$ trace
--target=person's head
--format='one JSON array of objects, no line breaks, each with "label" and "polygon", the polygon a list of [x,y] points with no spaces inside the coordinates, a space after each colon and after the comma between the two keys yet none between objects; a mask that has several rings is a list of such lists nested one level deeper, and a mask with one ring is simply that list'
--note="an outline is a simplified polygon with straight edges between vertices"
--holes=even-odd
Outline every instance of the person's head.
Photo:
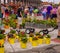
[{"label": "person's head", "polygon": [[54,3],[53,8],[56,8],[56,5]]},{"label": "person's head", "polygon": [[21,6],[22,5],[19,5],[19,9]]},{"label": "person's head", "polygon": [[60,3],[57,5],[60,6]]},{"label": "person's head", "polygon": [[52,6],[52,2],[50,5]]}]

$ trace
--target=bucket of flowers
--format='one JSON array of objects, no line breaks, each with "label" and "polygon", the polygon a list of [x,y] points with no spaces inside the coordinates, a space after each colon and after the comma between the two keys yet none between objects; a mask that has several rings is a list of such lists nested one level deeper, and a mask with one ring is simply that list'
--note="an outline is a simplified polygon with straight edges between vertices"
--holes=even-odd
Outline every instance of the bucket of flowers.
[{"label": "bucket of flowers", "polygon": [[22,49],[23,47],[23,49],[27,48],[27,44],[28,40],[27,37],[22,37],[21,40],[20,45]]},{"label": "bucket of flowers", "polygon": [[21,38],[26,37],[27,37],[26,33],[22,31],[22,33],[21,31],[18,35],[19,39],[20,42],[21,40]]},{"label": "bucket of flowers", "polygon": [[3,21],[4,27],[5,29],[9,29],[10,28],[9,23],[9,19],[4,19]]},{"label": "bucket of flowers", "polygon": [[33,37],[32,40],[32,46],[34,47],[38,46],[38,38],[37,37]]},{"label": "bucket of flowers", "polygon": [[14,35],[15,39],[17,35],[15,30],[11,30],[10,33]]},{"label": "bucket of flowers", "polygon": [[38,42],[39,44],[43,44],[43,40],[44,40],[42,35],[38,37]]},{"label": "bucket of flowers", "polygon": [[30,33],[29,38],[29,42],[32,42],[32,37],[33,39],[34,35],[33,33]]},{"label": "bucket of flowers", "polygon": [[4,43],[5,35],[4,34],[0,34],[0,53],[4,53]]},{"label": "bucket of flowers", "polygon": [[10,33],[6,36],[8,36],[8,40],[10,44],[14,44],[15,42],[15,36],[11,33]]},{"label": "bucket of flowers", "polygon": [[46,44],[50,44],[51,42],[51,37],[48,33],[45,37],[45,42]]}]

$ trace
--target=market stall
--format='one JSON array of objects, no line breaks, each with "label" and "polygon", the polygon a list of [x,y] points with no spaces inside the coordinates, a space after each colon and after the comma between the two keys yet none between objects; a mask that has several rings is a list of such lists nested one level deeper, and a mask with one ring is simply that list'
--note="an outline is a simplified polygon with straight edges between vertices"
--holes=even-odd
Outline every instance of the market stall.
[{"label": "market stall", "polygon": [[[21,52],[22,53],[22,52],[25,53],[25,52],[29,52],[30,51],[31,52],[31,50],[33,50],[33,49],[42,48],[42,47],[48,46],[52,44],[56,44],[54,42],[51,42],[51,37],[50,34],[42,34],[36,31],[35,33],[30,32],[28,35],[25,31],[26,29],[25,25],[27,21],[29,23],[29,27],[32,27],[33,26],[35,30],[36,28],[37,24],[39,25],[39,28],[42,28],[40,27],[41,25],[38,24],[42,24],[43,25],[45,24],[45,25],[51,25],[51,27],[55,27],[56,26],[56,21],[55,20],[46,20],[44,21],[44,20],[37,20],[37,19],[32,20],[32,19],[29,18],[21,18],[22,21],[20,22],[20,25],[18,21],[18,19],[16,19],[16,15],[13,14],[13,15],[11,15],[9,16],[9,19],[3,19],[1,23],[3,24],[1,26],[4,26],[0,28],[0,48],[1,48],[1,50],[3,50],[3,51],[1,51],[1,53],[4,53],[4,51],[8,53],[12,52],[12,53],[15,53],[18,52],[18,53]],[[28,24],[26,25],[28,27],[27,25],[28,25]],[[13,15],[15,15],[13,16]],[[21,22],[23,22],[21,23]],[[34,25],[34,26],[33,25]],[[38,27],[37,27],[38,28]],[[44,28],[44,27],[43,27]],[[24,30],[23,30],[24,29]],[[4,49],[5,48],[5,49]]]}]

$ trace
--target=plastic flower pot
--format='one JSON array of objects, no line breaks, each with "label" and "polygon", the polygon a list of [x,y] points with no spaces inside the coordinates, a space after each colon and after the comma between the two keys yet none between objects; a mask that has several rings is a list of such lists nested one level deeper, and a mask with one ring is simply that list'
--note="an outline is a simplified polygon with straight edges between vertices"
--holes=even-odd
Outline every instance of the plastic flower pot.
[{"label": "plastic flower pot", "polygon": [[3,48],[4,44],[4,39],[0,39],[0,53],[4,53],[4,46]]},{"label": "plastic flower pot", "polygon": [[0,47],[0,53],[4,53],[4,47]]},{"label": "plastic flower pot", "polygon": [[39,44],[43,44],[43,39],[41,38],[39,38],[38,41]]},{"label": "plastic flower pot", "polygon": [[29,37],[29,42],[32,42],[32,37]]},{"label": "plastic flower pot", "polygon": [[4,39],[0,39],[0,46],[4,45]]},{"label": "plastic flower pot", "polygon": [[23,43],[21,40],[20,44],[21,48],[25,49],[26,47],[27,49],[27,43]]},{"label": "plastic flower pot", "polygon": [[45,41],[46,44],[50,44],[51,42],[50,38],[46,38]]},{"label": "plastic flower pot", "polygon": [[9,42],[10,44],[14,44],[15,42],[15,38],[9,38]]},{"label": "plastic flower pot", "polygon": [[36,40],[34,41],[32,41],[32,46],[34,47],[38,46],[38,41]]}]

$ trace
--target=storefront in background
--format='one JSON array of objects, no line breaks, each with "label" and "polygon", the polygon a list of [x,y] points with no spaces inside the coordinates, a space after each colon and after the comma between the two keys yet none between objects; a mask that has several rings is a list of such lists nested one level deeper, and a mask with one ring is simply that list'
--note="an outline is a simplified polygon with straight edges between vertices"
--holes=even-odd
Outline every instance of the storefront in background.
[{"label": "storefront in background", "polygon": [[40,0],[0,0],[1,2],[0,3],[5,4],[7,3],[8,4],[12,2],[16,4],[17,3],[19,2],[23,5],[28,5],[39,6],[41,2]]}]

